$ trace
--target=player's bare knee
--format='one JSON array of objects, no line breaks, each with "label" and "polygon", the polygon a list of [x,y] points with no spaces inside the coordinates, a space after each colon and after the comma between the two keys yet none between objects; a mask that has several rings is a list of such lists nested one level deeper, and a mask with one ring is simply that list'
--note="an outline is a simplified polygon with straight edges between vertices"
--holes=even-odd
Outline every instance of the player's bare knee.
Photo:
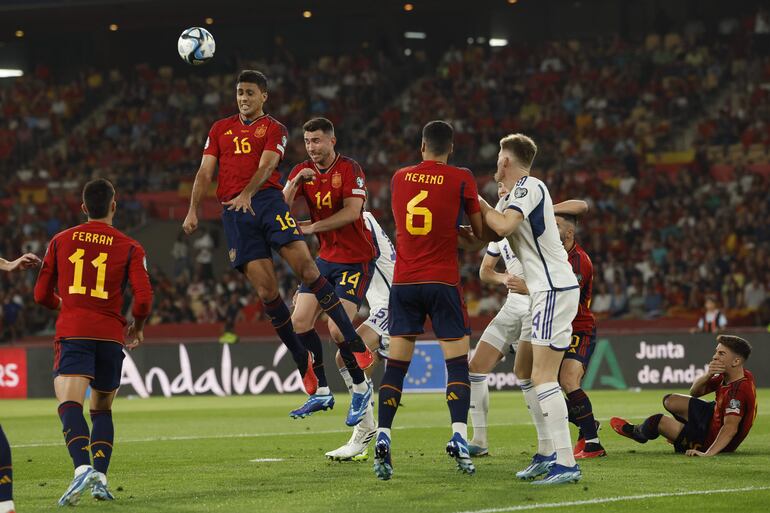
[{"label": "player's bare knee", "polygon": [[345,339],[344,338],[342,334],[336,324],[330,321],[328,327],[329,325],[329,328],[330,334],[334,341],[341,342]]},{"label": "player's bare knee", "polygon": [[662,400],[662,403],[664,407],[667,411],[671,412],[671,398],[674,394],[665,394]]},{"label": "player's bare knee", "polygon": [[335,356],[335,360],[337,365],[340,369],[344,367],[345,367],[345,363],[341,356],[340,352],[338,351],[337,351]]},{"label": "player's bare knee", "polygon": [[580,388],[580,382],[581,376],[573,370],[562,367],[562,368],[559,374],[559,383],[564,391],[567,393],[570,393]]}]

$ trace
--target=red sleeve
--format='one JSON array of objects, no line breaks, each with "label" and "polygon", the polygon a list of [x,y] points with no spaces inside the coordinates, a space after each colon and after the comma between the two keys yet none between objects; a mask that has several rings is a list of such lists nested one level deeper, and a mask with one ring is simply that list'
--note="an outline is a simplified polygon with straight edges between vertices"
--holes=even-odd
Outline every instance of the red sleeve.
[{"label": "red sleeve", "polygon": [[584,253],[584,258],[581,259],[581,270],[580,270],[582,278],[582,295],[585,300],[585,304],[590,308],[592,297],[593,270],[593,266],[591,261],[587,254]]},{"label": "red sleeve", "polygon": [[220,155],[220,149],[218,143],[219,131],[218,127],[218,123],[214,123],[210,130],[204,146],[204,155],[210,155],[215,157],[218,159]]},{"label": "red sleeve", "polygon": [[[291,171],[288,176],[287,180],[293,180],[299,173],[302,169],[306,167],[304,163],[297,164]],[[305,196],[304,185],[304,180],[298,183],[295,197],[298,196]]]},{"label": "red sleeve", "polygon": [[365,176],[359,164],[355,162],[353,162],[351,167],[345,171],[343,178],[343,198],[357,197],[365,200],[367,194],[366,189]]},{"label": "red sleeve", "polygon": [[716,391],[720,387],[723,380],[723,374],[716,374],[710,378],[707,382],[705,386],[706,391],[704,395]]},{"label": "red sleeve", "polygon": [[133,318],[141,320],[148,317],[152,306],[153,294],[151,285],[146,267],[146,257],[143,248],[137,244],[131,254],[128,273],[134,296],[134,301],[132,311]]},{"label": "red sleeve", "polygon": [[268,150],[276,152],[279,154],[281,160],[283,159],[288,139],[288,131],[283,125],[277,122],[275,122],[270,124],[266,136],[266,142],[263,150]]},{"label": "red sleeve", "polygon": [[480,211],[480,206],[478,198],[478,192],[476,183],[472,176],[470,176],[464,180],[465,186],[463,190],[464,207],[466,212],[469,216]]},{"label": "red sleeve", "polygon": [[36,303],[53,310],[57,309],[61,299],[55,292],[55,288],[57,279],[56,260],[57,239],[55,237],[49,245],[40,270],[34,290],[34,299]]},{"label": "red sleeve", "polygon": [[749,408],[751,408],[753,403],[752,398],[747,386],[747,382],[743,382],[738,388],[735,394],[728,399],[727,404],[724,405],[724,415],[726,416],[730,415],[734,416],[743,417]]}]

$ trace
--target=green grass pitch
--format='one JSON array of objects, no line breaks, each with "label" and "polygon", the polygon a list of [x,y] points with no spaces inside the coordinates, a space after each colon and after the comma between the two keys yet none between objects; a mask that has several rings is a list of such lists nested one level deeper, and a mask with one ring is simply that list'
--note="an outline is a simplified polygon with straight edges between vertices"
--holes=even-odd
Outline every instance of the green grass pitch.
[{"label": "green grass pitch", "polygon": [[[336,410],[293,421],[286,414],[303,400],[300,395],[221,398],[203,397],[139,400],[118,399],[115,405],[116,441],[109,481],[117,500],[113,503],[97,503],[85,495],[78,508],[83,511],[148,512],[338,512],[349,511],[441,513],[523,511],[541,509],[568,511],[654,511],[659,512],[768,511],[770,492],[770,390],[758,390],[759,413],[752,432],[736,454],[704,459],[675,455],[666,441],[658,440],[642,446],[613,433],[606,419],[615,415],[638,419],[661,410],[662,391],[628,392],[593,391],[591,395],[597,417],[604,423],[600,436],[610,456],[581,463],[585,476],[579,484],[540,488],[515,479],[514,472],[526,466],[534,448],[534,433],[520,393],[491,393],[490,457],[476,459],[477,473],[471,477],[457,473],[443,449],[450,436],[446,404],[440,394],[405,394],[393,434],[394,479],[386,483],[375,479],[371,462],[341,463],[326,461],[323,454],[345,442],[350,434],[343,421],[348,398],[340,393]],[[54,400],[0,401],[0,419],[14,449],[15,500],[19,513],[51,511],[72,477],[72,466],[64,446]],[[620,502],[602,502],[615,497]]]}]

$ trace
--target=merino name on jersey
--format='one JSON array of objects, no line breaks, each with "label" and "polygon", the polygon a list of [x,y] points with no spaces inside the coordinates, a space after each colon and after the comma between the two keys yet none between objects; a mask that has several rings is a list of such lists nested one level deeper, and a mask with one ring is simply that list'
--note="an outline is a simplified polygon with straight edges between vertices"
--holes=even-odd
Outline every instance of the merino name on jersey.
[{"label": "merino name on jersey", "polygon": [[567,253],[561,242],[556,224],[551,197],[544,183],[538,179],[530,176],[526,176],[517,181],[513,191],[498,201],[496,209],[501,212],[510,209],[518,210],[524,217],[524,221],[516,231],[507,238],[523,266],[529,292],[537,292],[553,290],[566,290],[578,288],[578,282],[568,262]]},{"label": "merino name on jersey", "polygon": [[394,174],[391,185],[392,207],[396,225],[396,249],[397,255],[393,282],[399,284],[433,282],[455,285],[459,282],[459,267],[457,259],[457,231],[464,214],[471,215],[480,211],[476,182],[470,170],[434,161],[425,161],[416,165],[401,169]]},{"label": "merino name on jersey", "polygon": [[[279,154],[279,159],[283,159],[288,138],[288,133],[286,127],[270,116],[265,114],[248,123],[244,123],[239,114],[219,120],[212,125],[204,149],[204,154],[216,157],[219,163],[217,198],[221,201],[228,201],[242,192],[258,169],[261,157],[264,151],[273,151]],[[260,189],[275,188],[281,190],[280,175],[276,167]]]},{"label": "merino name on jersey", "polygon": [[[326,170],[319,170],[311,160],[304,161],[293,168],[288,179],[293,179],[305,168],[315,169],[318,174],[311,180],[298,183],[297,195],[305,197],[313,223],[331,217],[342,209],[346,198],[359,198],[365,201],[367,196],[364,173],[357,162],[338,153],[336,159]],[[377,248],[373,242],[371,232],[366,228],[362,213],[354,222],[333,230],[316,233],[320,243],[319,256],[324,260],[337,263],[362,263],[371,261],[378,256]]]}]

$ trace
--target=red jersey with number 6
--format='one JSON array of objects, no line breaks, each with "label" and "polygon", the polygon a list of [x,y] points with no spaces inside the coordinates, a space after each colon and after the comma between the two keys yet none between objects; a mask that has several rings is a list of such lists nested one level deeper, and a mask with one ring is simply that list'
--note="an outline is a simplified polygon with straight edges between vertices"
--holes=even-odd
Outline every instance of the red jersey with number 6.
[{"label": "red jersey with number 6", "polygon": [[91,221],[60,232],[50,242],[35,287],[34,296],[37,303],[55,310],[61,298],[61,308],[56,325],[56,339],[81,338],[113,341],[123,343],[126,319],[121,315],[125,288],[129,282],[134,293],[133,316],[137,319],[146,318],[149,314],[152,302],[152,290],[147,271],[145,253],[141,245],[112,226],[102,222]]},{"label": "red jersey with number 6", "polygon": [[[243,122],[239,114],[217,121],[211,127],[204,149],[204,154],[216,157],[219,163],[217,198],[221,201],[228,201],[242,192],[257,171],[262,154],[266,150],[273,151],[279,154],[280,160],[284,156],[288,135],[286,127],[270,116],[264,115],[247,124]],[[276,167],[260,189],[274,188],[281,189],[280,174]]]},{"label": "red jersey with number 6", "polygon": [[568,260],[578,281],[580,288],[580,299],[577,313],[572,323],[572,331],[576,334],[591,334],[596,326],[595,318],[590,309],[592,297],[593,269],[592,261],[589,256],[579,244],[575,243],[573,247],[568,253]]},{"label": "red jersey with number 6", "polygon": [[[366,201],[366,187],[364,174],[359,164],[351,158],[339,154],[328,169],[319,169],[310,159],[295,166],[289,175],[289,179],[296,177],[303,168],[315,169],[316,174],[312,180],[299,182],[297,195],[305,197],[313,223],[328,218],[340,211],[344,206],[344,200],[348,198],[359,198]],[[363,204],[358,219],[351,223],[334,230],[317,233],[320,243],[319,255],[322,259],[336,263],[362,263],[371,261],[378,256],[378,251],[372,239],[371,232],[366,228],[363,218]]]},{"label": "red jersey with number 6", "polygon": [[456,167],[436,161],[424,161],[420,164],[400,169],[394,174],[391,186],[392,208],[396,225],[396,260],[393,284],[436,282],[452,285],[458,284],[460,279],[458,260],[458,229],[465,213],[469,216],[480,211],[476,182],[470,170]]}]

